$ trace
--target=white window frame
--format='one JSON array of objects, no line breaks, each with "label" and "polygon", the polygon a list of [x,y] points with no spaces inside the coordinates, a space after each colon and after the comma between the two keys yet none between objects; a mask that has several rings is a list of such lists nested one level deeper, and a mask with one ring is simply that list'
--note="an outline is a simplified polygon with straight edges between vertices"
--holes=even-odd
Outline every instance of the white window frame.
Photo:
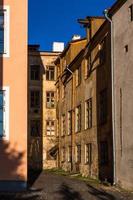
[{"label": "white window frame", "polygon": [[5,106],[4,104],[5,111],[4,109],[3,124],[4,136],[0,138],[0,140],[7,140],[8,142],[9,138],[9,91],[10,93],[9,88],[8,86],[4,86],[1,90],[3,90],[5,94],[4,97],[4,102]]},{"label": "white window frame", "polygon": [[4,13],[4,53],[2,54],[0,54],[0,57],[8,57],[10,56],[9,47],[10,49],[9,43],[10,45],[9,38],[10,32],[9,34],[10,26],[10,7],[6,5],[7,6],[0,6],[0,11],[1,9]]}]

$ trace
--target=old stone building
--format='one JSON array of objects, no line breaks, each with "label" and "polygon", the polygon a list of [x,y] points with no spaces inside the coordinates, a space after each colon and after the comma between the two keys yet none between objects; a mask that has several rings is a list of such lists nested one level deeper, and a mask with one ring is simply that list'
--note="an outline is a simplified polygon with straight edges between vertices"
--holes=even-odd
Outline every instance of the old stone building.
[{"label": "old stone building", "polygon": [[132,137],[133,129],[133,103],[132,99],[133,93],[133,38],[133,0],[118,0],[113,6],[109,12],[109,16],[111,21],[112,29],[112,64],[113,74],[112,78],[113,82],[113,111],[114,133],[114,148],[115,158],[114,163],[115,177],[115,183],[118,184],[124,188],[133,190],[133,141]]},{"label": "old stone building", "polygon": [[55,95],[55,86],[56,72],[54,62],[59,54],[58,52],[47,52],[39,51],[39,45],[29,45],[29,66],[28,64],[29,76],[28,91],[29,107],[28,114],[29,112],[28,122],[29,126],[28,145],[29,150],[28,154],[29,156],[29,167],[33,169],[52,168],[57,167],[56,158],[57,149],[56,138],[56,118]]},{"label": "old stone building", "polygon": [[[94,178],[99,178],[103,180],[107,180],[112,182],[113,171],[112,170],[112,133],[111,98],[111,85],[110,40],[110,24],[104,21],[104,19],[99,17],[88,17],[83,20],[78,21],[85,26],[87,31],[87,40],[79,40],[70,42],[62,54],[57,58],[56,62],[58,73],[58,78],[56,83],[57,93],[57,113],[58,123],[59,145],[59,166],[68,171],[79,172],[84,176],[90,176]],[[78,51],[72,50],[71,46],[76,45],[80,42],[82,45]],[[67,57],[72,51],[76,54],[71,59]]]}]

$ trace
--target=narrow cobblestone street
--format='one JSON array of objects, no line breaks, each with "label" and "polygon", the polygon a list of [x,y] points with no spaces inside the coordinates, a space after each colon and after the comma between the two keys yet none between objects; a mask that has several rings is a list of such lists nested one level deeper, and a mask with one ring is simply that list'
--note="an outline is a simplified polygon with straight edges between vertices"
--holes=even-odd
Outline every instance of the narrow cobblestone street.
[{"label": "narrow cobblestone street", "polygon": [[49,173],[45,172],[42,172],[38,178],[36,180],[29,191],[24,193],[18,193],[12,194],[8,193],[4,194],[0,193],[0,200],[133,200],[133,194],[125,192],[122,192],[115,188],[106,186],[90,184],[89,182],[79,180],[75,178],[64,176]]}]

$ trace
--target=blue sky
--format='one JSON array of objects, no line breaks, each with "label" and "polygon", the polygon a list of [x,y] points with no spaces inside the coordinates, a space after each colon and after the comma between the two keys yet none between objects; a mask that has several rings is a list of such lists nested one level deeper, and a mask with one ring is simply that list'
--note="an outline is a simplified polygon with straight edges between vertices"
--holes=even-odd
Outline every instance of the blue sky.
[{"label": "blue sky", "polygon": [[93,15],[97,16],[102,15],[104,9],[109,7],[116,1],[114,0],[29,0],[29,44],[40,44],[41,48],[41,50],[51,50],[52,48],[52,44],[54,41],[67,43],[71,38],[74,34],[78,34],[82,36],[85,36],[85,30],[77,23],[77,19],[81,18],[85,18],[87,16],[93,16]]}]

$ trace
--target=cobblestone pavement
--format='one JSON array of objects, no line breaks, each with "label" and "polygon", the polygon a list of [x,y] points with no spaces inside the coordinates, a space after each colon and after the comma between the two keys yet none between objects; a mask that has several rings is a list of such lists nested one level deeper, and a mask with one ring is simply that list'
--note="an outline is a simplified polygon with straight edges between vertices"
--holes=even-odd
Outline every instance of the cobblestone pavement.
[{"label": "cobblestone pavement", "polygon": [[64,176],[52,174],[44,172],[42,172],[35,182],[32,186],[32,187],[28,192],[22,193],[18,193],[12,194],[8,193],[4,194],[0,193],[0,200],[133,200],[133,194],[124,192],[120,192],[118,189],[111,187],[100,186],[98,185],[94,186],[88,182],[87,182]]}]

